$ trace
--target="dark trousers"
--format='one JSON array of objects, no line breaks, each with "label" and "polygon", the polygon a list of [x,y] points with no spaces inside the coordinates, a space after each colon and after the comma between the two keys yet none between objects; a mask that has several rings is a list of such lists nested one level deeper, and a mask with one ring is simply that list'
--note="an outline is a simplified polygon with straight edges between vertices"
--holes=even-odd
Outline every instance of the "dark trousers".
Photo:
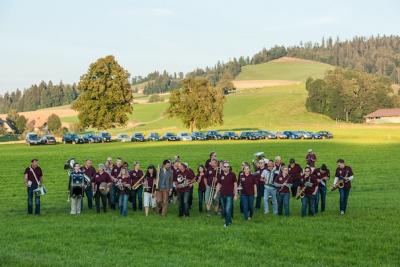
[{"label": "dark trousers", "polygon": [[[93,193],[92,186],[88,186],[86,189],[86,194],[88,206],[89,209],[92,209],[93,205]],[[83,201],[82,202],[83,204]]]},{"label": "dark trousers", "polygon": [[188,192],[178,192],[179,213],[179,215],[180,217],[185,216],[189,216],[189,207],[190,191]]},{"label": "dark trousers", "polygon": [[232,224],[232,222],[233,198],[232,196],[221,196],[221,199],[224,212],[223,213],[225,221],[225,225],[228,226]]},{"label": "dark trousers", "polygon": [[95,204],[97,213],[100,213],[100,200],[101,200],[104,213],[107,209],[107,195],[102,195],[98,190],[95,194],[94,199],[95,197]]},{"label": "dark trousers", "polygon": [[110,191],[108,195],[108,201],[111,209],[115,210],[116,206],[117,199],[118,195],[118,189],[115,184],[116,183],[113,183],[110,189]]},{"label": "dark trousers", "polygon": [[252,218],[254,213],[254,196],[246,195],[241,195],[240,198],[243,211],[244,219],[247,220],[250,218],[248,217]]},{"label": "dark trousers", "polygon": [[298,181],[294,181],[296,182],[293,182],[291,189],[292,198],[293,197],[295,197],[297,193],[298,186],[300,185]]},{"label": "dark trousers", "polygon": [[285,215],[288,216],[289,216],[289,209],[290,193],[279,193],[278,191],[277,195],[278,211],[278,215],[282,215],[283,213],[283,208],[285,211]]},{"label": "dark trousers", "polygon": [[264,192],[264,184],[258,184],[257,187],[257,194],[255,207],[256,209],[260,209],[261,207],[261,200],[263,196]]},{"label": "dark trousers", "polygon": [[32,186],[27,188],[27,194],[28,210],[28,214],[32,214],[33,212],[33,197],[35,200],[35,214],[38,215],[40,214],[40,196],[36,196],[33,192],[33,190],[37,188],[37,185],[35,188],[32,184]]},{"label": "dark trousers", "polygon": [[325,211],[326,201],[326,194],[327,190],[325,186],[319,185],[319,188],[316,194],[315,203],[315,213],[318,213],[319,203],[320,199],[321,201],[321,212],[323,212]]},{"label": "dark trousers", "polygon": [[193,201],[193,186],[192,186],[189,193],[190,193],[189,196],[189,209],[191,209]]},{"label": "dark trousers", "polygon": [[308,215],[313,216],[315,215],[315,195],[305,195],[304,198],[301,199],[302,205],[301,212],[301,216],[303,217],[307,215],[307,208],[308,210]]},{"label": "dark trousers", "polygon": [[346,212],[348,199],[350,191],[350,188],[339,188],[340,199],[340,211]]},{"label": "dark trousers", "polygon": [[143,204],[143,199],[142,195],[143,191],[143,187],[139,187],[138,189],[134,190],[132,190],[131,197],[132,203],[132,207],[135,212],[137,209],[142,210]]},{"label": "dark trousers", "polygon": [[199,212],[202,212],[203,210],[203,204],[205,200],[205,189],[204,191],[200,189],[198,189],[198,198],[199,208]]}]

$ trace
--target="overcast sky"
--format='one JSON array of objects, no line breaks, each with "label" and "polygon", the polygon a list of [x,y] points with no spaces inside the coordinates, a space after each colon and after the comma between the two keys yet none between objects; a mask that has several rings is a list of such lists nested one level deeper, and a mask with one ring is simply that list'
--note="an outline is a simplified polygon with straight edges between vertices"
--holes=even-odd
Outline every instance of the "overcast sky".
[{"label": "overcast sky", "polygon": [[330,1],[251,1],[219,0],[185,1],[170,0],[156,1],[72,1],[22,1],[0,0],[0,94],[18,88],[23,89],[42,80],[68,83],[77,82],[93,61],[100,57],[111,54],[115,56],[121,65],[133,75],[144,75],[153,70],[181,71],[187,72],[195,68],[215,64],[218,60],[225,61],[233,57],[250,56],[264,47],[270,47],[276,44],[289,45],[297,44],[301,41],[320,41],[323,36],[338,36],[342,39],[350,38],[355,35],[400,34],[400,1],[344,1],[340,0]]}]

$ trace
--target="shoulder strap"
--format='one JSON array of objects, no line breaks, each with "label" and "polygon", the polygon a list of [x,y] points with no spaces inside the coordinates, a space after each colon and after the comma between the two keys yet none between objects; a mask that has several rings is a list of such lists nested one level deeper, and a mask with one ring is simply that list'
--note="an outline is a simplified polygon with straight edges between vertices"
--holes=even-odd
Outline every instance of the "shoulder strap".
[{"label": "shoulder strap", "polygon": [[29,167],[31,172],[32,172],[37,183],[38,185],[39,183],[38,179],[33,169],[31,168],[33,167]]}]

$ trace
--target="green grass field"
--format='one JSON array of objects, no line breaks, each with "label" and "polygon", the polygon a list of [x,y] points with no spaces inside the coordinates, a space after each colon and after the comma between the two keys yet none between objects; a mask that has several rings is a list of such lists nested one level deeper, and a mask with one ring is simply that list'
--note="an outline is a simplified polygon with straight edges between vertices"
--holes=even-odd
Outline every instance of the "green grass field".
[{"label": "green grass field", "polygon": [[[314,141],[235,141],[179,143],[126,143],[79,145],[67,145],[28,147],[24,145],[2,145],[2,164],[8,169],[0,173],[0,226],[5,230],[0,241],[0,266],[58,266],[63,265],[85,266],[89,265],[111,266],[133,265],[174,266],[380,266],[398,266],[400,261],[399,253],[400,235],[399,194],[400,186],[398,182],[400,150],[399,131],[395,129],[374,129],[364,131],[366,137],[358,139],[349,135],[347,140],[341,139]],[[178,154],[192,167],[204,162],[211,150],[217,151],[220,158],[230,160],[235,172],[243,160],[251,160],[255,151],[264,151],[268,157],[280,154],[286,163],[293,156],[303,165],[305,152],[311,146],[318,155],[318,164],[326,163],[333,172],[336,159],[342,157],[353,167],[355,178],[349,201],[348,213],[344,216],[338,215],[338,192],[328,192],[326,212],[315,217],[300,218],[300,201],[291,198],[291,214],[290,218],[265,216],[258,210],[252,222],[245,222],[238,210],[238,202],[235,203],[234,222],[231,228],[223,229],[223,219],[198,213],[196,204],[191,211],[191,217],[187,219],[178,219],[176,206],[171,206],[167,218],[152,215],[146,218],[142,213],[129,210],[127,218],[120,217],[117,212],[110,211],[106,214],[98,214],[86,208],[79,217],[69,215],[69,204],[66,200],[67,178],[63,165],[67,158],[74,156],[80,161],[91,157],[96,164],[103,161],[107,156],[122,157],[129,162],[140,160],[143,165],[160,163],[164,159]],[[26,215],[26,193],[22,180],[23,171],[32,157],[38,157],[44,172],[48,194],[42,198],[42,215],[38,217]],[[385,138],[388,133],[392,138]]]},{"label": "green grass field", "polygon": [[272,61],[266,63],[254,65],[248,65],[243,67],[241,72],[236,78],[236,80],[287,80],[300,81],[304,82],[308,77],[321,78],[328,69],[333,69],[333,66],[327,64],[316,62],[306,62],[302,61],[294,62],[276,62]]}]

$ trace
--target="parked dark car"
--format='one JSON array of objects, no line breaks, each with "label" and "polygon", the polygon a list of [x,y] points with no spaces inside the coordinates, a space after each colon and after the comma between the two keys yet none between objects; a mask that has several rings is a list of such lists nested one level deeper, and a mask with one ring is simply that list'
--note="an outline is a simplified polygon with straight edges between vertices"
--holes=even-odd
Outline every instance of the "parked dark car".
[{"label": "parked dark car", "polygon": [[208,141],[209,140],[218,140],[222,139],[222,135],[218,132],[214,130],[209,130],[211,131],[208,131],[205,135]]},{"label": "parked dark car", "polygon": [[99,143],[101,142],[101,138],[98,136],[92,133],[87,133],[83,135],[84,142],[87,143]]},{"label": "parked dark car", "polygon": [[227,131],[223,133],[222,138],[225,139],[234,140],[238,140],[239,138],[239,137],[235,132],[231,131]]},{"label": "parked dark car", "polygon": [[302,136],[298,133],[294,131],[284,131],[283,134],[284,134],[289,137],[287,138],[289,139],[300,139],[301,137]]},{"label": "parked dark car", "polygon": [[111,136],[108,132],[101,132],[99,135],[101,142],[110,142],[112,141],[112,137]]},{"label": "parked dark car", "polygon": [[322,139],[322,136],[320,134],[311,132],[306,132],[309,133],[312,137],[312,139]]},{"label": "parked dark car", "polygon": [[207,140],[207,139],[204,133],[200,132],[193,132],[191,136],[192,136],[192,140],[201,140],[199,141]]},{"label": "parked dark car", "polygon": [[276,132],[276,135],[278,139],[288,139],[288,135],[284,134],[286,133],[280,132]]},{"label": "parked dark car", "polygon": [[134,133],[131,137],[131,142],[144,142],[145,140],[145,138],[143,134],[141,133]]},{"label": "parked dark car", "polygon": [[149,133],[149,134],[146,139],[148,140],[146,141],[160,141],[160,137],[158,133],[154,132],[153,132]]},{"label": "parked dark car", "polygon": [[41,143],[44,144],[50,145],[55,144],[56,144],[56,140],[54,136],[49,134],[44,136],[41,139]]},{"label": "parked dark car", "polygon": [[74,133],[67,133],[62,137],[62,141],[65,145],[67,143],[78,144],[82,144],[84,143],[84,139],[76,134]]},{"label": "parked dark car", "polygon": [[42,144],[41,139],[36,133],[31,132],[26,135],[26,141],[27,145],[38,145]]},{"label": "parked dark car", "polygon": [[161,139],[164,141],[179,141],[179,139],[176,134],[172,133],[168,133],[168,132],[164,134]]},{"label": "parked dark car", "polygon": [[333,138],[333,134],[331,132],[327,131],[320,131],[315,134],[317,134],[322,135],[320,136],[324,139],[329,139]]},{"label": "parked dark car", "polygon": [[250,133],[254,136],[255,140],[258,140],[265,139],[263,135],[258,132],[252,132]]},{"label": "parked dark car", "polygon": [[255,136],[253,132],[245,131],[243,132],[241,132],[240,136],[239,134],[239,139],[244,140],[256,140],[259,138]]}]

